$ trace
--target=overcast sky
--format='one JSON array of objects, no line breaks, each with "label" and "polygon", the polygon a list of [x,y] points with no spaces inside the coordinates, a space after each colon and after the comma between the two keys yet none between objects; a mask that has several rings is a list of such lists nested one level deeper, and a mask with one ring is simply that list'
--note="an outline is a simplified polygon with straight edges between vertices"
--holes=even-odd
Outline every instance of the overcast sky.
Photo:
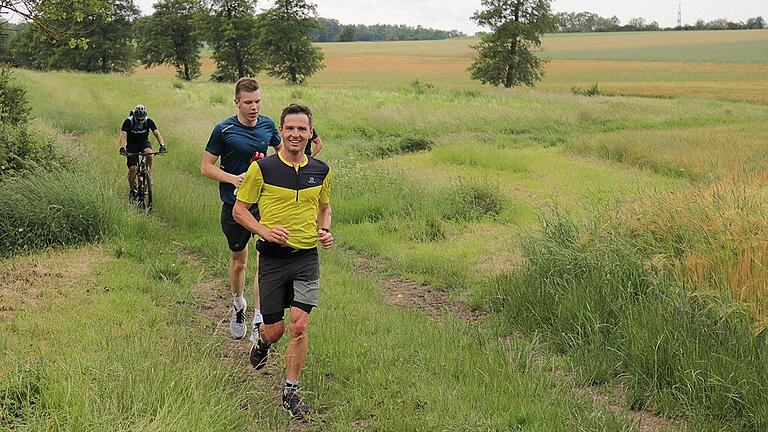
[{"label": "overcast sky", "polygon": [[[328,18],[335,18],[343,24],[377,24],[375,23],[418,25],[446,30],[456,29],[472,35],[478,28],[468,18],[481,7],[480,0],[316,0],[319,15]],[[633,17],[642,17],[649,21],[656,21],[663,27],[676,25],[679,0],[647,0],[643,1],[631,0],[554,0],[552,4],[554,11],[590,11],[606,17],[618,16],[623,24]],[[693,24],[699,17],[708,21],[719,18],[728,18],[735,21],[745,21],[748,17],[762,16],[768,19],[768,0],[682,0],[683,23]],[[145,14],[152,13],[152,4],[157,0],[135,0]],[[268,7],[272,2],[261,0],[259,7]]]}]

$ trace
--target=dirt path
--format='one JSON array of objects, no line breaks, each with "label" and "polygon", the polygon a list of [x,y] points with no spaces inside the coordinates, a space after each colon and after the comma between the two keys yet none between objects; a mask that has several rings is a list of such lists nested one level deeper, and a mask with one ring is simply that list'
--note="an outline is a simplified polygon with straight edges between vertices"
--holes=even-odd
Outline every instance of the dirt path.
[{"label": "dirt path", "polygon": [[[377,263],[350,250],[345,250],[348,256],[352,258],[356,271],[380,281],[385,302],[394,306],[418,310],[433,319],[440,320],[446,313],[464,320],[475,321],[483,319],[483,312],[472,309],[467,305],[452,299],[446,291],[400,278],[385,275],[383,271],[383,264]],[[606,388],[595,386],[584,388],[576,388],[575,392],[578,396],[591,399],[605,406],[612,412],[618,416],[629,420],[637,425],[636,431],[643,432],[670,431],[680,429],[681,422],[648,411],[628,409],[621,387],[617,386]],[[565,379],[569,379],[566,371],[558,371]]]},{"label": "dirt path", "polygon": [[[283,354],[280,350],[284,345],[270,353],[270,358],[264,369],[257,371],[251,366],[248,357],[251,344],[250,339],[235,340],[231,337],[229,327],[232,299],[228,281],[215,277],[206,277],[202,259],[198,256],[189,252],[183,252],[182,256],[190,263],[201,269],[196,283],[192,286],[192,290],[201,296],[198,308],[204,320],[197,322],[205,332],[212,334],[221,345],[221,359],[227,362],[243,377],[241,384],[248,393],[257,396],[253,401],[254,405],[282,407],[282,402],[279,395],[282,390],[285,371],[285,362]],[[292,421],[286,430],[292,432],[308,432],[312,430],[322,430],[322,415],[315,415],[305,422]],[[252,315],[246,317],[249,327],[248,335],[249,337]],[[248,274],[248,281],[252,283],[252,275]],[[246,289],[251,289],[249,284]]]},{"label": "dirt path", "polygon": [[378,280],[384,287],[383,293],[385,302],[394,306],[418,310],[433,319],[438,320],[446,313],[460,317],[465,320],[476,321],[483,317],[481,311],[471,309],[468,305],[452,300],[447,293],[443,290],[393,276],[384,275],[382,264],[378,264],[360,255],[347,250],[346,252],[354,261],[354,266],[356,271]]}]

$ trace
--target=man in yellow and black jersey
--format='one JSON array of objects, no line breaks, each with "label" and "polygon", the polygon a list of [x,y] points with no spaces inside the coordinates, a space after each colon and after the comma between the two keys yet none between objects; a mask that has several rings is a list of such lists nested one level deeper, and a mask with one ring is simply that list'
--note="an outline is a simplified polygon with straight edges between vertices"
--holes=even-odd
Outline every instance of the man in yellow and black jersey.
[{"label": "man in yellow and black jersey", "polygon": [[[251,347],[250,360],[255,369],[261,369],[266,363],[270,345],[281,338],[285,329],[283,318],[285,308],[291,308],[290,337],[286,357],[287,367],[286,382],[282,397],[284,406],[294,417],[304,417],[311,409],[298,395],[298,382],[308,349],[307,325],[310,311],[318,305],[320,272],[317,248],[318,243],[325,249],[332,247],[330,193],[332,173],[328,165],[303,153],[312,133],[312,112],[305,106],[292,104],[283,110],[280,121],[281,147],[278,153],[251,164],[239,189],[232,216],[242,226],[262,238],[255,244],[260,253],[258,273],[261,310],[264,320],[259,333],[261,338]],[[252,205],[258,205],[261,218],[258,222],[249,210]]]}]

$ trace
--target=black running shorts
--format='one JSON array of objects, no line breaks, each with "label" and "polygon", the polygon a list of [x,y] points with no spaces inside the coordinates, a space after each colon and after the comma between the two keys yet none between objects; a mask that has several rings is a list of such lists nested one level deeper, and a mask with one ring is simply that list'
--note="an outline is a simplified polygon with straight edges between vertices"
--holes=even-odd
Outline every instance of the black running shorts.
[{"label": "black running shorts", "polygon": [[291,307],[296,307],[310,313],[313,307],[318,306],[319,296],[319,281],[320,277],[319,260],[317,248],[303,250],[298,250],[283,257],[270,256],[269,254],[260,253],[259,258],[258,273],[260,296],[260,305],[265,325],[273,324],[283,320],[284,309]]},{"label": "black running shorts", "polygon": [[[220,219],[222,230],[227,239],[229,249],[234,252],[238,252],[244,250],[253,235],[250,231],[243,227],[235,221],[232,215],[233,205],[223,203]],[[251,205],[250,210],[251,214],[258,220],[260,219],[259,211],[257,205]]]}]

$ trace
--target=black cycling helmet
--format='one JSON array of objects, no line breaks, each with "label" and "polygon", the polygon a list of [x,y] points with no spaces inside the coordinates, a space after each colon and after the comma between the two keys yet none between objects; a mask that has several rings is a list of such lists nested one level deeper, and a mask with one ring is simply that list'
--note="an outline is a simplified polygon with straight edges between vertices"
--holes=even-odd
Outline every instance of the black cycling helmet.
[{"label": "black cycling helmet", "polygon": [[133,117],[139,120],[142,120],[147,117],[147,111],[144,105],[140,104],[137,104],[133,110]]}]

